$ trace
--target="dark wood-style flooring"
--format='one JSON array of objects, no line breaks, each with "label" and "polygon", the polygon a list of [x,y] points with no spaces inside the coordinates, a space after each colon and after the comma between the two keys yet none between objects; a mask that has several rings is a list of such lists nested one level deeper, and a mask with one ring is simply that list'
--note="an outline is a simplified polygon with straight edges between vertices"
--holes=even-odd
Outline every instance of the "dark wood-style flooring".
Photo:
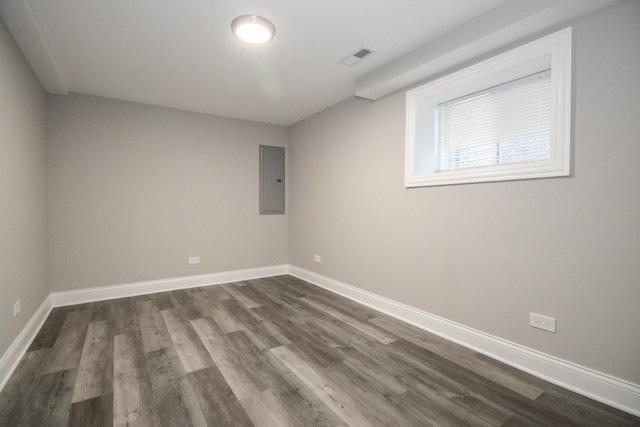
[{"label": "dark wood-style flooring", "polygon": [[54,309],[0,396],[0,426],[161,426],[464,426],[585,426],[640,425],[638,418],[554,386],[453,343],[290,276],[282,276],[217,286],[211,286],[58,308]]}]

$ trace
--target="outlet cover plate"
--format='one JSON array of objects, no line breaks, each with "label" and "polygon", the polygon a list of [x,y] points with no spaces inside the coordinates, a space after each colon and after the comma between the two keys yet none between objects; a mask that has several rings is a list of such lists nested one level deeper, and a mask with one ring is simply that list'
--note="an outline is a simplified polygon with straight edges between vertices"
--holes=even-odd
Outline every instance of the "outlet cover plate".
[{"label": "outlet cover plate", "polygon": [[556,319],[552,317],[542,315],[534,313],[530,313],[530,326],[536,328],[555,333],[556,331]]},{"label": "outlet cover plate", "polygon": [[189,257],[188,260],[188,264],[192,265],[195,264],[199,264],[200,262],[200,257],[196,256],[194,257]]}]

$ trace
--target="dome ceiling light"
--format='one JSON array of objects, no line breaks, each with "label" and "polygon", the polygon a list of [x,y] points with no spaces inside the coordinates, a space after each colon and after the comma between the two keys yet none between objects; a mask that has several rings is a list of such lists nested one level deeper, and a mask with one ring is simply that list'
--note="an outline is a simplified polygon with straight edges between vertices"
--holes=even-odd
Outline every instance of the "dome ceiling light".
[{"label": "dome ceiling light", "polygon": [[275,26],[267,19],[257,15],[243,15],[235,18],[231,24],[231,28],[234,35],[242,41],[253,44],[263,44],[272,40],[275,34]]}]

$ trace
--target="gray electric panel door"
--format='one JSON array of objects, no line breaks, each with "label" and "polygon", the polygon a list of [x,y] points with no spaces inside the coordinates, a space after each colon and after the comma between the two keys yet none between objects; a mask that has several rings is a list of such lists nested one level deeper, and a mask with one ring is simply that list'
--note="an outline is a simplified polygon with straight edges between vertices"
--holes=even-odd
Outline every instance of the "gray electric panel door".
[{"label": "gray electric panel door", "polygon": [[285,214],[285,151],[284,147],[279,147],[260,145],[260,214]]}]

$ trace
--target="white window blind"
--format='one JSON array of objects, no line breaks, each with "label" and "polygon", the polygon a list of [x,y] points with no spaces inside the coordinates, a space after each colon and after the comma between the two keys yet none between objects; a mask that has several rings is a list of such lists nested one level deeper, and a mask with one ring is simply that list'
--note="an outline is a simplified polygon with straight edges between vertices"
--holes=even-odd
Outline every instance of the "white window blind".
[{"label": "white window blind", "polygon": [[437,105],[437,137],[438,171],[447,171],[546,160],[550,159],[551,151],[550,139],[551,127],[551,97],[550,70],[538,73],[456,99],[442,103]]}]

